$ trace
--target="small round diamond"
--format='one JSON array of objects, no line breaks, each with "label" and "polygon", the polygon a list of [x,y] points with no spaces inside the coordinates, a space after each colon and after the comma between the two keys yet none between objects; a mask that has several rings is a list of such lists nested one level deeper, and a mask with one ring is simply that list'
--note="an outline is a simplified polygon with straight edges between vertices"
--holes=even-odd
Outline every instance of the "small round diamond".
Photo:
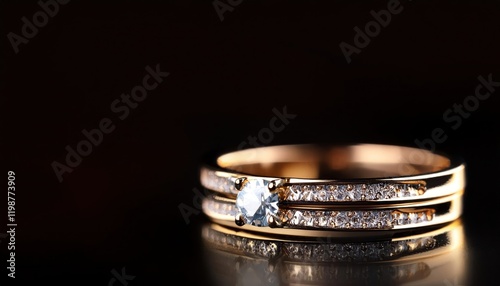
[{"label": "small round diamond", "polygon": [[355,212],[350,218],[350,223],[353,228],[362,228],[362,220],[361,216],[359,212]]},{"label": "small round diamond", "polygon": [[301,197],[301,191],[299,186],[290,186],[288,189],[288,194],[287,199],[290,201],[299,201]]},{"label": "small round diamond", "polygon": [[305,185],[306,186],[302,186],[302,200],[305,201],[313,201],[314,189],[314,187],[313,186]]},{"label": "small round diamond", "polygon": [[418,218],[418,214],[416,213],[411,213],[408,215],[408,219],[409,219],[411,223],[416,223]]},{"label": "small round diamond", "polygon": [[318,225],[321,227],[326,227],[328,223],[328,218],[329,216],[328,212],[324,212],[323,214],[319,216],[318,221]]},{"label": "small round diamond", "polygon": [[303,224],[307,226],[312,226],[313,224],[313,216],[310,211],[306,211],[303,213],[303,217],[304,219]]},{"label": "small round diamond", "polygon": [[293,215],[292,219],[290,221],[291,224],[295,225],[299,225],[303,220],[302,212],[298,211],[296,211]]},{"label": "small round diamond", "polygon": [[364,186],[361,184],[356,184],[358,185],[354,185],[351,191],[347,193],[352,201],[360,201],[361,199],[361,195],[363,194],[364,190]]},{"label": "small round diamond", "polygon": [[386,191],[386,195],[385,195],[387,199],[390,199],[396,197],[396,191],[393,187],[389,186],[388,186]]},{"label": "small round diamond", "polygon": [[320,190],[318,193],[318,200],[323,202],[328,200],[327,193],[325,190]]},{"label": "small round diamond", "polygon": [[342,213],[340,213],[336,216],[335,221],[335,226],[338,227],[344,227],[347,222],[348,222],[348,218]]},{"label": "small round diamond", "polygon": [[368,200],[374,200],[376,199],[377,187],[377,186],[373,184],[368,184],[370,185],[367,185],[364,191],[365,199]]},{"label": "small round diamond", "polygon": [[346,187],[343,185],[339,185],[335,190],[333,194],[335,200],[341,201],[345,199],[346,195]]}]

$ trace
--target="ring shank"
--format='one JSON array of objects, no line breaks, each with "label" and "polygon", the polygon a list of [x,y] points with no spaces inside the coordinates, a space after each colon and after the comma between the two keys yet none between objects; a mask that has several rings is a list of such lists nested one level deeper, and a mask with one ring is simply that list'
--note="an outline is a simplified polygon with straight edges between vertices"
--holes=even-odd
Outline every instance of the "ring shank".
[{"label": "ring shank", "polygon": [[369,144],[357,144],[359,145],[340,146],[296,145],[263,147],[243,150],[225,154],[217,158],[217,165],[222,168],[259,176],[287,177],[309,179],[330,178],[343,179],[382,178],[410,176],[442,171],[459,165],[448,158],[422,149],[389,145]]}]

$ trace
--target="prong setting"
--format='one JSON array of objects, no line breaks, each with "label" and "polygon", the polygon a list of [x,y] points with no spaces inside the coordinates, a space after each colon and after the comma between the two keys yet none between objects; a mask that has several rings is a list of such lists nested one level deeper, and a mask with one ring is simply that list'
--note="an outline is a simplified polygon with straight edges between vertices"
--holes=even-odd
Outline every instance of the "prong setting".
[{"label": "prong setting", "polygon": [[282,227],[282,224],[280,220],[277,216],[270,215],[267,219],[268,225],[269,227],[274,228]]},{"label": "prong setting", "polygon": [[246,224],[245,218],[244,217],[242,213],[238,213],[237,215],[236,213],[235,220],[235,224],[239,226],[242,226]]},{"label": "prong setting", "polygon": [[273,180],[268,183],[268,188],[270,192],[274,192],[281,188],[285,182],[283,179],[275,179],[277,180]]},{"label": "prong setting", "polygon": [[235,180],[235,188],[239,191],[241,190],[244,185],[247,181],[247,178],[245,177],[240,177]]}]

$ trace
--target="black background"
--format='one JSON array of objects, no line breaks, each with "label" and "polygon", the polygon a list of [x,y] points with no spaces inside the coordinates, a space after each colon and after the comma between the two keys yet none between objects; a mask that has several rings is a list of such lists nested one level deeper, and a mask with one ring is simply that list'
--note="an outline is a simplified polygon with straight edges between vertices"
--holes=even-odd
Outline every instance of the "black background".
[{"label": "black background", "polygon": [[[462,156],[467,161],[467,181],[464,218],[469,249],[469,277],[477,285],[484,283],[495,274],[496,266],[487,262],[500,254],[493,228],[497,225],[498,185],[495,181],[499,170],[500,144],[498,112],[500,91],[493,93],[455,130],[443,118],[444,112],[474,93],[480,74],[500,81],[500,4],[483,1],[471,3],[448,1],[402,1],[403,11],[391,17],[391,22],[348,64],[339,47],[342,41],[353,44],[354,26],[362,27],[371,19],[370,10],[386,9],[388,0],[368,3],[344,1],[244,1],[220,20],[211,1],[130,1],[102,3],[74,0],[67,4],[26,44],[21,44],[16,55],[6,36],[10,31],[20,35],[23,16],[30,19],[40,8],[36,2],[0,1],[2,45],[1,69],[2,151],[5,172],[15,170],[17,186],[17,271],[18,281],[86,285],[106,285],[112,277],[111,270],[126,267],[126,272],[136,276],[132,285],[165,285],[180,277],[185,285],[208,285],[210,281],[201,255],[199,226],[206,221],[202,214],[190,216],[187,225],[179,210],[179,204],[193,205],[193,188],[199,188],[197,172],[202,156],[209,153],[235,149],[240,143],[269,125],[275,107],[297,115],[269,144],[325,142],[371,142],[415,146],[415,139],[430,138],[433,128],[444,128],[448,140],[436,146],[439,151]],[[60,184],[51,167],[53,161],[64,162],[66,145],[75,146],[83,138],[82,129],[97,129],[100,119],[110,117],[117,126]],[[122,122],[110,109],[110,103],[142,82],[146,66],[158,65],[170,75]]]}]

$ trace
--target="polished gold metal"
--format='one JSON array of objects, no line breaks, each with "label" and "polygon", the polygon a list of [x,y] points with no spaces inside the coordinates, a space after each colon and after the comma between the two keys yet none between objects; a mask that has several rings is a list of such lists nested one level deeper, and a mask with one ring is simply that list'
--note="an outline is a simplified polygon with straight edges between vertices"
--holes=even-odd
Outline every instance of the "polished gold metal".
[{"label": "polished gold metal", "polygon": [[238,213],[237,215],[236,213],[235,220],[235,224],[239,226],[242,226],[246,224],[244,223],[246,223],[242,213]]},{"label": "polished gold metal", "polygon": [[240,177],[236,179],[235,180],[235,186],[236,190],[240,190],[244,184],[246,180],[246,178],[244,177]]},{"label": "polished gold metal", "polygon": [[[208,189],[229,197],[235,197],[241,187],[242,180],[260,179],[268,182],[277,181],[270,185],[279,190],[284,202],[311,202],[332,204],[370,201],[387,202],[430,199],[450,195],[463,190],[465,186],[465,164],[457,159],[450,158],[421,149],[388,145],[362,144],[358,145],[326,147],[313,145],[294,145],[263,147],[238,151],[222,155],[213,162],[201,167],[201,184]],[[343,187],[348,194],[342,199],[320,196],[295,200],[286,195],[295,189],[300,196],[309,191],[316,192],[315,188],[323,188],[325,192],[335,193],[334,187]],[[359,192],[359,197],[354,197],[351,192]],[[387,189],[379,191],[378,185]]]}]

